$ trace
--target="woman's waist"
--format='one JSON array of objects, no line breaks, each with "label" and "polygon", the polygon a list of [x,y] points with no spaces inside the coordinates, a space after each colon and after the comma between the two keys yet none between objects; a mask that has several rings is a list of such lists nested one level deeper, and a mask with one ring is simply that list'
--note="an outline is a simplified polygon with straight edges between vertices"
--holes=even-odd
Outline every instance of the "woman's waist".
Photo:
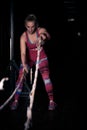
[{"label": "woman's waist", "polygon": [[29,48],[30,51],[38,51],[40,48],[40,51],[43,50],[43,47],[37,48],[38,47],[34,48]]}]

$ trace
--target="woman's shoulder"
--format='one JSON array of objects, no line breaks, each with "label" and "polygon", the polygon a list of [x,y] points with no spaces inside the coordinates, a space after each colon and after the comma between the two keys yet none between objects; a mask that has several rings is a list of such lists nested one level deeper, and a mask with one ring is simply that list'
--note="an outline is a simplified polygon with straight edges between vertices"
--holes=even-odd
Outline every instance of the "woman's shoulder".
[{"label": "woman's shoulder", "polygon": [[25,40],[26,42],[26,31],[22,33],[20,37],[21,40]]},{"label": "woman's shoulder", "polygon": [[20,37],[21,38],[25,38],[26,36],[26,31],[22,33]]}]

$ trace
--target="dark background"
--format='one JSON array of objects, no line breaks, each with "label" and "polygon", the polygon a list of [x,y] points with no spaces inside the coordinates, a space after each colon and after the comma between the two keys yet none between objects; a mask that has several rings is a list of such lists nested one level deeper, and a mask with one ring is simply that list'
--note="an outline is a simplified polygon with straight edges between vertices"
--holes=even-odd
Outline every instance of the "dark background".
[{"label": "dark background", "polygon": [[[49,63],[51,75],[51,78],[53,82],[54,86],[54,90],[55,100],[57,103],[59,108],[58,111],[61,114],[57,115],[61,118],[58,119],[59,125],[60,126],[56,128],[85,128],[86,110],[86,91],[87,65],[86,61],[87,57],[86,44],[87,39],[86,36],[87,36],[86,5],[84,2],[80,2],[79,0],[67,0],[55,2],[43,1],[39,2],[37,1],[33,1],[31,2],[27,0],[19,2],[17,1],[13,1],[13,20],[14,28],[13,32],[14,36],[14,49],[13,53],[14,55],[13,59],[14,59],[18,67],[19,67],[20,61],[20,57],[19,40],[20,36],[24,30],[24,20],[27,15],[31,13],[34,13],[37,17],[39,22],[39,26],[46,27],[48,31],[51,35],[51,40],[45,45],[45,49],[47,53],[49,59]],[[11,0],[10,2],[6,2],[2,1],[4,2],[0,5],[0,17],[1,15],[0,24],[0,78],[1,78],[8,74],[9,57],[10,53],[9,47],[10,41],[10,17],[11,9],[10,11]],[[11,84],[9,89],[9,86],[4,92],[0,92],[1,96],[0,94],[1,99],[3,99],[3,95],[6,96],[4,100],[1,100],[0,104],[7,98],[9,94],[8,90],[12,88]],[[74,21],[71,21],[73,17]],[[36,90],[39,91],[43,91],[41,90]]]}]

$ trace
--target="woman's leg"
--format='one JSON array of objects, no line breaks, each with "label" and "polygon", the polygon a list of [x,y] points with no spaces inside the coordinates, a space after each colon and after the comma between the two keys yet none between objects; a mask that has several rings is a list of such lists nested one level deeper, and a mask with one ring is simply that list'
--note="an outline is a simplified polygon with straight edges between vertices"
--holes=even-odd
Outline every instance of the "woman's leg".
[{"label": "woman's leg", "polygon": [[49,75],[50,74],[49,69],[48,62],[47,58],[42,59],[44,60],[41,59],[41,62],[39,64],[39,69],[42,76],[42,78],[44,82],[46,91],[48,95],[49,101],[49,110],[53,109],[51,110],[53,110],[55,106],[54,100],[53,89],[53,85]]},{"label": "woman's leg", "polygon": [[[22,92],[24,79],[21,81],[21,80],[23,73],[23,69],[22,65],[20,65],[18,77],[16,83],[16,87],[18,87],[18,88],[14,96],[14,100],[12,104],[11,105],[11,109],[14,110],[17,108],[19,99],[21,92]],[[19,84],[19,88],[18,86]]]}]

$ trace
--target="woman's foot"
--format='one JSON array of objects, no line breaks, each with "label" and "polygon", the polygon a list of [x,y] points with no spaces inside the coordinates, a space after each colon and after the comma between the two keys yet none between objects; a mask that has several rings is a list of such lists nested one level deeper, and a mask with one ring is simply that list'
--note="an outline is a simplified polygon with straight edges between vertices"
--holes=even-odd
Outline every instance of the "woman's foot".
[{"label": "woman's foot", "polygon": [[18,106],[18,100],[14,100],[12,104],[11,105],[11,110],[16,110]]},{"label": "woman's foot", "polygon": [[53,100],[50,100],[48,108],[48,110],[55,110],[55,109],[57,105]]}]

